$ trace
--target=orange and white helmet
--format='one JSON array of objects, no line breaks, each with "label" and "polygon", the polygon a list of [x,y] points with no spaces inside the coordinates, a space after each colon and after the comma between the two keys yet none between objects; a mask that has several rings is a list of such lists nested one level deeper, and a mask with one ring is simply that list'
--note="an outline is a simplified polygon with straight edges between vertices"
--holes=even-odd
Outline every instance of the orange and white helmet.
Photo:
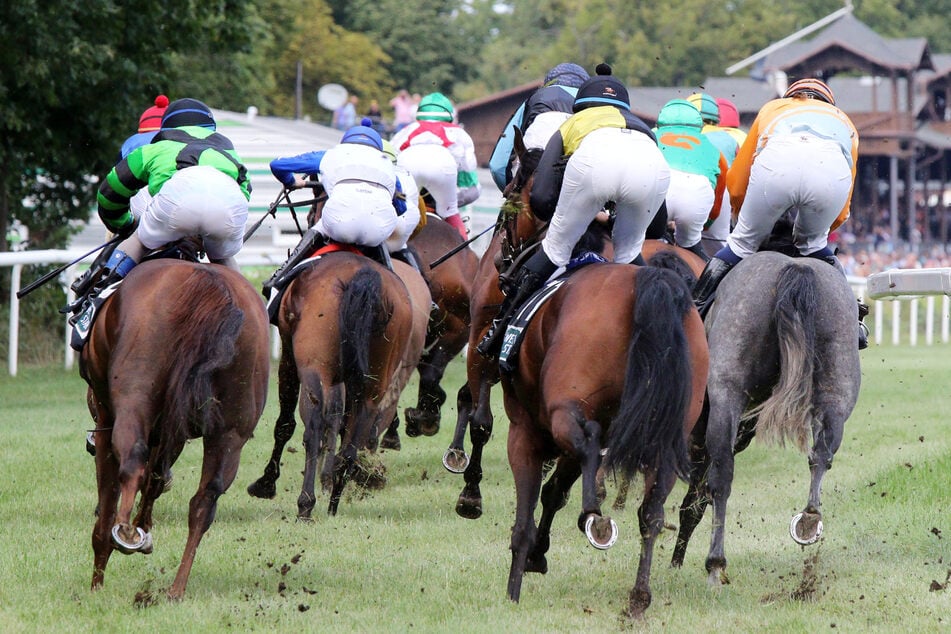
[{"label": "orange and white helmet", "polygon": [[789,85],[783,96],[784,98],[788,98],[796,96],[801,96],[820,100],[835,106],[835,99],[831,90],[827,84],[820,80],[815,78],[803,78]]}]

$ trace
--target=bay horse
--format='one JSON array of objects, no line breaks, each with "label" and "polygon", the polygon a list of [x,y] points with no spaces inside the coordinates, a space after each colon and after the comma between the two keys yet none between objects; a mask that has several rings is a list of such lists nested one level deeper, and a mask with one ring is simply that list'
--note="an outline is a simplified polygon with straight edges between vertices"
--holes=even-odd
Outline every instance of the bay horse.
[{"label": "bay horse", "polygon": [[406,434],[412,437],[422,435],[433,436],[439,431],[441,417],[441,408],[446,399],[446,393],[440,384],[449,362],[457,356],[469,341],[470,313],[470,298],[479,263],[479,257],[468,247],[463,248],[434,267],[430,264],[464,243],[458,231],[433,213],[429,213],[425,226],[408,242],[416,255],[423,274],[428,283],[435,308],[430,316],[425,346],[418,368],[419,382],[417,405],[405,410]]},{"label": "bay horse", "polygon": [[[394,261],[394,269],[408,268],[417,282],[412,295],[398,275],[365,256],[342,249],[324,254],[289,284],[281,301],[278,323],[282,347],[278,371],[280,412],[274,431],[274,449],[262,476],[248,487],[249,495],[273,499],[284,447],[293,434],[296,425],[295,409],[299,406],[304,426],[305,464],[302,488],[298,500],[298,517],[309,520],[316,501],[314,489],[320,462],[327,455],[326,469],[331,485],[328,513],[335,516],[345,484],[356,470],[358,450],[376,448],[379,436],[395,414],[400,392],[420,360],[431,299],[422,278],[405,264]],[[337,436],[341,437],[341,451],[334,457]]]},{"label": "bay horse", "polygon": [[[482,475],[481,462],[483,449],[491,437],[494,419],[491,407],[491,389],[500,381],[498,364],[483,357],[477,352],[476,347],[490,327],[504,298],[499,286],[499,272],[513,261],[528,257],[532,248],[537,248],[547,225],[532,215],[529,202],[535,164],[522,152],[521,166],[505,194],[505,199],[490,244],[480,259],[473,283],[470,301],[470,324],[467,357],[467,380],[457,394],[457,419],[454,434],[443,458],[443,466],[451,472],[464,474],[465,484],[455,506],[457,514],[468,519],[478,519],[482,513],[482,500],[480,486]],[[641,253],[649,265],[673,269],[691,284],[702,271],[705,264],[702,258],[687,250],[658,240],[646,240]],[[583,239],[583,248],[611,256],[611,244],[606,226],[594,221]],[[465,450],[465,434],[468,429],[471,443],[471,456]]]},{"label": "bay horse", "polygon": [[820,499],[822,481],[842,440],[844,425],[856,404],[862,379],[856,340],[857,302],[844,276],[829,264],[814,258],[792,258],[776,252],[761,251],[743,260],[723,279],[706,322],[711,360],[708,387],[708,411],[697,427],[704,442],[691,443],[691,480],[680,510],[680,526],[671,564],[681,567],[689,540],[710,501],[714,508],[713,529],[706,567],[711,585],[727,582],[724,543],[727,501],[732,490],[734,455],[748,446],[754,435],[767,442],[783,444],[787,439],[807,454],[811,478],[806,506],[790,523],[791,538],[805,546],[819,540],[822,530]]},{"label": "bay horse", "polygon": [[[601,513],[597,473],[602,466],[602,449],[606,449],[604,467],[628,478],[641,471],[645,476],[645,495],[638,514],[642,549],[627,614],[640,616],[652,601],[649,583],[654,541],[664,525],[664,504],[679,475],[686,478],[687,460],[686,441],[701,411],[707,379],[708,351],[702,322],[692,300],[690,288],[680,276],[667,269],[620,264],[591,264],[573,273],[538,311],[527,326],[514,371],[501,374],[505,408],[509,418],[508,455],[516,487],[516,518],[511,537],[512,562],[508,582],[508,597],[518,602],[524,572],[547,572],[546,556],[554,514],[567,503],[569,490],[580,475],[582,482],[581,512],[577,524],[595,548],[608,549],[618,537],[615,522]],[[557,458],[556,470],[542,488],[543,463]],[[535,525],[534,512],[540,494],[543,508],[539,525]],[[610,327],[591,327],[597,323],[610,323]]]},{"label": "bay horse", "polygon": [[[136,266],[102,306],[80,355],[80,372],[88,385],[87,404],[97,427],[94,431],[99,513],[91,536],[94,554],[93,590],[103,585],[105,568],[113,551],[149,554],[152,550],[153,505],[166,485],[165,475],[191,438],[203,438],[203,460],[198,490],[189,503],[188,536],[180,566],[167,596],[173,600],[182,598],[199,543],[213,521],[219,497],[229,488],[236,474],[242,448],[253,433],[265,405],[269,368],[268,322],[261,296],[241,274],[218,265],[158,258]],[[142,494],[135,520],[131,517],[136,495]]]}]

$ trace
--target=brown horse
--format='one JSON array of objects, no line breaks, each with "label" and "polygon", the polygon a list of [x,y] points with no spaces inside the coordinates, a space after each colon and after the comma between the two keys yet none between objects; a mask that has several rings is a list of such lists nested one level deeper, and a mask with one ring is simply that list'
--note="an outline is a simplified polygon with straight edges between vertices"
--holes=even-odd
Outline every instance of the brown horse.
[{"label": "brown horse", "polygon": [[463,248],[434,267],[429,266],[435,261],[461,245],[463,241],[457,230],[434,214],[429,214],[427,222],[420,232],[410,240],[410,245],[417,255],[423,274],[426,278],[436,307],[430,316],[425,348],[418,367],[419,385],[417,406],[405,409],[406,431],[408,436],[435,435],[439,430],[442,406],[446,399],[446,394],[439,384],[450,361],[458,355],[469,341],[470,303],[473,282],[479,265],[479,257],[469,248]]},{"label": "brown horse", "polygon": [[[304,440],[306,453],[303,485],[298,501],[298,516],[309,519],[316,501],[314,489],[321,457],[328,456],[332,485],[328,513],[335,515],[344,486],[357,467],[357,451],[375,447],[379,436],[395,413],[396,399],[419,360],[430,302],[428,292],[416,302],[399,276],[367,257],[346,251],[337,251],[325,254],[290,283],[282,297],[278,324],[282,345],[279,373],[280,414],[274,430],[275,448],[262,476],[248,487],[248,492],[255,497],[274,498],[282,453],[295,428],[295,409],[298,404],[305,427]],[[334,457],[337,436],[341,437],[341,452]],[[418,287],[426,288],[417,273]]]},{"label": "brown horse", "polygon": [[[265,404],[269,369],[267,317],[259,293],[239,274],[218,265],[156,259],[137,266],[101,308],[80,358],[80,372],[88,384],[87,404],[96,423],[95,438],[99,510],[92,537],[94,555],[93,590],[101,586],[111,551],[151,553],[152,506],[166,484],[165,475],[189,439],[203,437],[203,461],[199,487],[189,506],[189,532],[182,560],[168,596],[176,600],[183,596],[199,542],[213,520],[219,496],[228,489],[237,472],[241,450],[255,428]],[[137,517],[131,518],[136,495],[142,493]]]},{"label": "brown horse", "polygon": [[[508,584],[508,596],[518,602],[524,571],[546,573],[551,523],[556,512],[566,504],[571,486],[580,475],[582,482],[581,513],[577,524],[596,548],[610,548],[617,536],[616,524],[601,513],[597,476],[606,447],[605,467],[629,477],[638,472],[645,473],[645,496],[638,513],[642,550],[627,613],[639,616],[651,602],[649,582],[654,541],[663,526],[665,501],[678,475],[685,477],[687,464],[686,441],[701,411],[707,379],[708,350],[702,321],[692,302],[690,288],[677,273],[660,268],[615,264],[591,264],[576,272],[538,310],[526,329],[514,372],[502,374],[505,409],[509,418],[508,455],[516,486],[517,507],[511,542],[512,561]],[[558,459],[555,471],[542,490],[543,463]],[[543,510],[539,526],[535,526],[534,511],[541,491]],[[595,323],[609,323],[611,327],[591,328]]]},{"label": "brown horse", "polygon": [[[465,518],[476,519],[483,513],[480,486],[482,475],[481,465],[482,449],[491,437],[494,422],[490,401],[492,387],[499,382],[498,364],[484,358],[477,352],[476,347],[490,327],[504,298],[499,286],[499,271],[513,261],[527,257],[543,237],[546,226],[531,213],[529,202],[532,174],[525,174],[524,163],[506,194],[505,202],[489,247],[480,259],[471,293],[469,344],[467,355],[467,381],[457,393],[457,421],[453,437],[443,459],[444,467],[451,472],[464,474],[465,484],[456,504],[456,512]],[[697,277],[704,268],[704,261],[694,253],[658,240],[646,240],[641,253],[649,265],[673,269],[687,280]],[[606,227],[595,221],[585,237],[585,247],[609,256],[611,247]],[[464,442],[467,429],[472,446],[471,456],[465,452]]]}]

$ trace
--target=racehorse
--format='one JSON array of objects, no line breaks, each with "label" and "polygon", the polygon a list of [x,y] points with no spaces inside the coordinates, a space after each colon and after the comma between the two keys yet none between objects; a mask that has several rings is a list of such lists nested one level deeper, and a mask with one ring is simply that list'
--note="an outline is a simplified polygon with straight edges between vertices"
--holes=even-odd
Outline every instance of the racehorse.
[{"label": "racehorse", "polygon": [[[508,455],[515,482],[517,503],[511,543],[512,561],[508,582],[508,596],[518,602],[525,571],[546,573],[552,518],[566,504],[571,486],[580,475],[582,482],[582,509],[577,524],[596,548],[609,548],[618,537],[615,522],[602,514],[596,477],[602,462],[602,448],[606,448],[605,466],[628,478],[639,472],[645,473],[645,496],[638,513],[642,547],[635,585],[631,592],[627,614],[638,616],[650,605],[650,571],[654,542],[664,523],[664,503],[679,474],[686,479],[687,456],[686,441],[702,409],[708,368],[707,344],[701,319],[693,304],[689,287],[678,274],[661,268],[616,264],[591,264],[574,273],[539,309],[527,326],[514,371],[502,375],[505,410],[509,418]],[[542,489],[543,463],[558,458],[556,470]],[[540,490],[543,509],[539,526],[535,526],[534,513]],[[611,327],[591,328],[595,322],[609,322]]]},{"label": "racehorse", "polygon": [[[151,534],[153,505],[166,484],[165,476],[189,439],[203,437],[203,463],[198,489],[189,506],[189,531],[182,560],[168,596],[177,600],[183,596],[199,542],[215,517],[218,497],[227,491],[237,472],[241,450],[255,428],[265,405],[269,367],[267,315],[258,292],[238,273],[217,265],[162,259],[142,263],[132,270],[113,295],[104,302],[80,356],[80,372],[88,384],[87,403],[95,423],[95,449],[99,510],[92,537],[94,555],[93,590],[103,585],[105,568],[113,551],[149,554],[153,547]],[[142,494],[137,516],[131,519],[136,494]]]},{"label": "racehorse", "polygon": [[406,433],[411,437],[421,435],[433,436],[438,432],[441,416],[440,410],[446,399],[446,393],[439,384],[450,361],[458,355],[469,340],[470,311],[470,297],[480,258],[469,248],[464,247],[434,267],[429,266],[439,258],[458,248],[463,242],[457,230],[434,214],[429,214],[426,225],[408,242],[416,254],[423,273],[427,280],[435,308],[430,316],[424,351],[418,367],[419,381],[417,406],[405,409]]},{"label": "racehorse", "polygon": [[[482,503],[480,487],[482,475],[481,464],[482,450],[492,435],[493,421],[490,399],[492,387],[499,382],[498,364],[484,358],[475,349],[489,328],[504,298],[499,286],[499,271],[514,261],[526,259],[539,244],[547,226],[531,213],[529,202],[534,163],[526,159],[523,150],[521,166],[505,194],[505,200],[490,244],[480,260],[473,284],[470,305],[471,320],[467,358],[467,382],[460,388],[457,398],[457,421],[453,437],[444,455],[443,464],[451,473],[464,473],[465,485],[456,503],[456,513],[472,520],[482,516]],[[685,249],[657,240],[646,240],[641,252],[648,264],[673,269],[690,282],[703,271],[704,263],[699,256]],[[611,245],[606,227],[595,220],[583,239],[583,248],[610,256]],[[471,456],[466,453],[463,442],[468,429],[472,446]]]},{"label": "racehorse", "polygon": [[[328,514],[336,514],[345,483],[357,469],[357,452],[365,448],[374,449],[380,434],[395,414],[398,396],[420,359],[430,302],[423,280],[413,272],[424,295],[416,299],[398,275],[365,256],[341,249],[324,254],[289,284],[281,301],[278,324],[283,349],[278,369],[280,413],[274,429],[275,445],[263,475],[247,488],[254,497],[274,498],[283,449],[295,430],[295,409],[298,404],[304,425],[305,464],[303,484],[298,501],[298,517],[309,519],[316,501],[314,490],[319,464],[324,456],[330,456],[326,466],[332,482]],[[334,457],[337,436],[341,437],[341,452]],[[394,268],[405,265],[394,261]]]},{"label": "racehorse", "polygon": [[705,443],[691,443],[691,481],[680,511],[680,528],[672,560],[674,566],[682,565],[688,541],[712,499],[714,509],[713,532],[706,566],[711,584],[726,583],[724,540],[727,501],[731,492],[735,454],[744,449],[755,435],[768,442],[781,443],[788,439],[807,452],[811,479],[806,507],[791,520],[790,534],[802,546],[816,542],[821,534],[820,492],[822,481],[842,440],[844,424],[857,402],[861,378],[855,333],[858,307],[849,285],[841,273],[827,263],[813,258],[791,258],[776,252],[759,252],[741,261],[721,282],[714,305],[706,319],[711,360],[708,387],[709,412],[699,425],[705,424]]}]

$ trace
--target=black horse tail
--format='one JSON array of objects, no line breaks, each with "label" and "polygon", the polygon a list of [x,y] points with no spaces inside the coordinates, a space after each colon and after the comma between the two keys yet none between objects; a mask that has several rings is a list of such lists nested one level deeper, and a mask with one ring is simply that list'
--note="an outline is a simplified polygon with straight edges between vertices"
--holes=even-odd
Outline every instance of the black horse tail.
[{"label": "black horse tail", "polygon": [[683,324],[684,317],[693,305],[690,290],[684,281],[673,271],[651,267],[642,267],[637,272],[632,338],[629,346],[625,382],[618,413],[610,425],[606,466],[629,476],[642,469],[670,470],[685,479],[688,463],[683,423],[689,406],[692,383],[690,353]]},{"label": "black horse tail", "polygon": [[174,456],[170,452],[180,448],[189,438],[198,437],[222,423],[221,406],[215,394],[214,382],[217,372],[232,364],[238,349],[237,343],[244,323],[244,311],[236,305],[232,292],[221,273],[207,267],[198,267],[187,277],[181,287],[180,303],[171,311],[172,337],[165,345],[175,353],[174,363],[170,369],[164,395],[161,421],[157,428],[162,430],[159,443],[159,454],[166,463],[158,466],[166,470]]},{"label": "black horse tail", "polygon": [[819,310],[819,296],[817,276],[813,268],[794,263],[784,267],[778,274],[775,303],[772,309],[778,339],[780,363],[779,381],[768,399],[745,415],[745,419],[758,418],[756,433],[761,440],[782,445],[787,438],[803,451],[808,450],[812,434],[813,375],[816,363],[816,316]]}]

